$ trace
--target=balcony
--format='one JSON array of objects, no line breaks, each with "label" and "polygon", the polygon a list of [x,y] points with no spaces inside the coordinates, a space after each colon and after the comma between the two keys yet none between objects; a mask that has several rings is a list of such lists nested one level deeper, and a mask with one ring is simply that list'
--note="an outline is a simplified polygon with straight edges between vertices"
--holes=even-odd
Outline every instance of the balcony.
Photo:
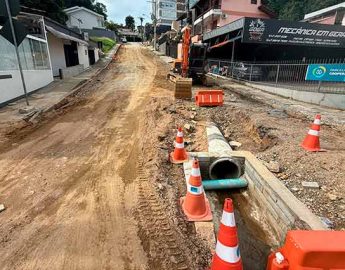
[{"label": "balcony", "polygon": [[215,19],[219,19],[222,14],[221,6],[219,5],[215,6],[214,6],[210,9],[205,12],[201,15],[195,20],[194,25],[195,26],[199,24],[203,21],[205,22],[203,23],[208,23],[214,20]]}]

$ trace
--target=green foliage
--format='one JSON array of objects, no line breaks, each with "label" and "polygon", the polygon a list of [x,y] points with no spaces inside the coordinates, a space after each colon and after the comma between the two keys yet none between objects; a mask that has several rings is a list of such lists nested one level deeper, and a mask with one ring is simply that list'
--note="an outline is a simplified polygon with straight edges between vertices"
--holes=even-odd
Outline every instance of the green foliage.
[{"label": "green foliage", "polygon": [[125,27],[121,24],[118,24],[112,21],[106,21],[105,24],[106,29],[108,29],[112,31],[113,31],[118,34],[118,31],[119,29]]},{"label": "green foliage", "polygon": [[343,0],[266,0],[265,3],[278,14],[280,19],[295,20],[299,20],[303,19],[305,14],[327,7],[338,4],[343,2]]},{"label": "green foliage", "polygon": [[135,21],[133,17],[129,15],[129,17],[128,15],[125,19],[125,24],[127,29],[128,28],[132,30],[132,32],[135,28]]},{"label": "green foliage", "polygon": [[102,15],[107,19],[107,9],[105,5],[94,0],[20,0],[21,5],[31,8],[38,9],[46,12],[48,17],[61,23],[65,24],[67,17],[63,10],[70,7],[77,6],[81,6],[89,9],[98,13]]},{"label": "green foliage", "polygon": [[103,46],[103,50],[101,50],[105,53],[109,52],[115,45],[116,43],[115,41],[109,38],[103,37],[102,38],[98,37],[90,37],[90,41],[91,40],[95,42],[102,42]]},{"label": "green foliage", "polygon": [[20,0],[20,4],[30,8],[38,9],[46,12],[48,17],[49,17],[54,20],[63,24],[65,24],[67,17],[63,10],[65,8],[65,4],[64,0]]}]

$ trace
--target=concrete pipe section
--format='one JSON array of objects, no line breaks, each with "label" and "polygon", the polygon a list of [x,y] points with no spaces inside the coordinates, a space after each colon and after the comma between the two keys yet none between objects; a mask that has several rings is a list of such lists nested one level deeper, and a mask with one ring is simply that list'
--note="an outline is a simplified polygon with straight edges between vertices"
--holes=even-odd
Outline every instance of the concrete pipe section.
[{"label": "concrete pipe section", "polygon": [[223,157],[225,158],[220,158],[216,160],[210,165],[209,169],[209,173],[210,177],[212,180],[231,179],[236,179],[240,177],[241,175],[241,166],[238,161],[228,157]]}]

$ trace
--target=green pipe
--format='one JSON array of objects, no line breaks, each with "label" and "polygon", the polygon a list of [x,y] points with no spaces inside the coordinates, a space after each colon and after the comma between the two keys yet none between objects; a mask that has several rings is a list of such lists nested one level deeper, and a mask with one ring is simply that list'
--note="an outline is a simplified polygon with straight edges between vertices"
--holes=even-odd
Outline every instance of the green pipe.
[{"label": "green pipe", "polygon": [[248,182],[244,179],[240,178],[235,178],[237,179],[231,179],[211,180],[203,180],[203,186],[205,190],[214,190],[233,189],[244,188],[248,186]]}]

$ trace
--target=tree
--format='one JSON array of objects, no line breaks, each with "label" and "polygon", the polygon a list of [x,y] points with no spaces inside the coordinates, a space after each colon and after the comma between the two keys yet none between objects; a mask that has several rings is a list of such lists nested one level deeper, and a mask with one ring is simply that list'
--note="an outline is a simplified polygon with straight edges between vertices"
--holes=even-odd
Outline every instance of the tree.
[{"label": "tree", "polygon": [[118,34],[118,30],[124,27],[122,24],[118,24],[112,21],[106,21],[105,24],[106,29],[108,29],[112,31],[113,31]]},{"label": "tree", "polygon": [[24,6],[35,9],[38,9],[46,12],[47,16],[48,17],[62,24],[65,24],[67,17],[64,11],[63,11],[65,7],[65,3],[64,0],[21,0],[20,3]]},{"label": "tree", "polygon": [[107,20],[107,9],[106,5],[105,5],[102,3],[97,2],[94,6],[94,11],[99,14],[103,15],[105,20]]},{"label": "tree", "polygon": [[129,15],[129,16],[126,17],[125,22],[126,27],[132,30],[133,32],[135,28],[135,21],[133,17]]}]

